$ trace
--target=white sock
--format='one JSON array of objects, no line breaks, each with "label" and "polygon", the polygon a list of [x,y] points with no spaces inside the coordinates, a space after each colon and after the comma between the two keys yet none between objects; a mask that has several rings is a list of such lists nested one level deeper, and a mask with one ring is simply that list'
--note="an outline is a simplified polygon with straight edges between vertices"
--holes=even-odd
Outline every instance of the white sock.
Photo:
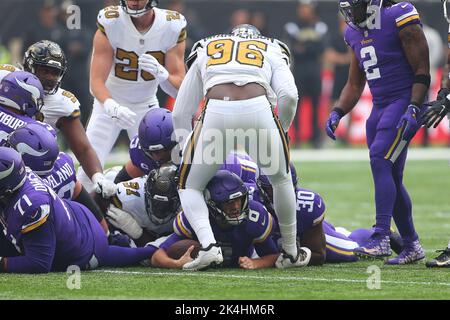
[{"label": "white sock", "polygon": [[275,185],[273,185],[274,201],[274,209],[277,215],[279,223],[280,231],[282,238],[282,246],[285,252],[295,257],[297,254],[297,248],[296,241],[297,237],[296,210],[296,199],[292,181],[291,183],[290,179],[283,183]]},{"label": "white sock", "polygon": [[203,196],[203,193],[197,190],[191,189],[180,189],[179,192],[180,199],[183,211],[190,224],[203,248],[207,247],[211,244],[216,242],[210,223],[209,218],[209,214],[208,209]]},{"label": "white sock", "polygon": [[448,247],[447,247],[450,251],[450,242],[449,240]]}]

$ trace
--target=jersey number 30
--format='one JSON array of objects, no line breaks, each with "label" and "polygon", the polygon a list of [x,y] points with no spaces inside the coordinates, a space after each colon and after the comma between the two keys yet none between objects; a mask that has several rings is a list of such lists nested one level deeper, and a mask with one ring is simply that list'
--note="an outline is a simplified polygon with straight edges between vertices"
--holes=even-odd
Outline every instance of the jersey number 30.
[{"label": "jersey number 30", "polygon": [[380,70],[379,68],[374,68],[372,67],[376,66],[378,61],[374,46],[367,46],[369,47],[365,47],[361,48],[360,55],[361,53],[361,59],[365,59],[368,55],[369,59],[364,61],[363,63],[363,67],[366,74],[366,79],[368,80],[372,80],[377,79],[381,77]]},{"label": "jersey number 30", "polygon": [[236,44],[232,39],[221,39],[210,42],[207,47],[207,54],[209,58],[207,66],[228,64],[234,58],[238,63],[246,65],[256,66],[260,68],[263,66],[264,56],[261,51],[267,51],[267,44],[263,42],[254,40],[243,41]]}]

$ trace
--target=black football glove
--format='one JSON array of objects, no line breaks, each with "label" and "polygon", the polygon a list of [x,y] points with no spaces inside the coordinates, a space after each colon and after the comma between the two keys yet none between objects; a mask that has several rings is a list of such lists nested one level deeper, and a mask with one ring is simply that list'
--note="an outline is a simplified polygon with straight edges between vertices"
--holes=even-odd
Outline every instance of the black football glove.
[{"label": "black football glove", "polygon": [[[445,96],[443,99],[439,99],[439,94],[437,100],[431,103],[431,104],[423,115],[421,120],[423,125],[428,128],[432,128],[430,127],[436,128],[442,120],[450,111],[450,101]],[[441,89],[439,92],[443,91],[444,89]],[[446,90],[450,91],[449,89],[445,89]]]}]

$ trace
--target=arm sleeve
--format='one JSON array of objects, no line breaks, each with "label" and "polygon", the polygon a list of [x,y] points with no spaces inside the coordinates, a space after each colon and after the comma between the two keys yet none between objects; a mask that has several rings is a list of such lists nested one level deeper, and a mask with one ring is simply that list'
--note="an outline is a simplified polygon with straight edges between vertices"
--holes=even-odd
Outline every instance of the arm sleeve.
[{"label": "arm sleeve", "polygon": [[159,85],[163,91],[173,98],[177,98],[178,91],[176,87],[172,85],[169,80],[165,80],[164,82],[159,83]]},{"label": "arm sleeve", "polygon": [[23,243],[25,255],[17,257],[7,258],[6,272],[13,273],[46,273],[51,271],[51,270],[56,248],[56,236],[51,221],[47,221],[43,225],[29,233],[23,235]]},{"label": "arm sleeve", "polygon": [[277,97],[277,102],[279,113],[279,117],[283,128],[285,132],[287,132],[293,120],[297,110],[298,97],[298,93],[294,78],[292,73],[287,65],[282,64],[273,71],[271,82],[271,86],[273,89]]},{"label": "arm sleeve", "polygon": [[81,191],[77,197],[77,198],[73,199],[74,201],[84,205],[85,206],[93,213],[95,217],[99,222],[103,220],[104,216],[100,208],[94,200],[89,194],[83,186],[81,190]]},{"label": "arm sleeve", "polygon": [[184,141],[192,130],[192,126],[191,125],[193,116],[196,112],[203,97],[203,85],[196,61],[193,64],[187,73],[180,87],[176,101],[173,110],[173,123],[175,135],[177,140],[180,144],[180,146],[184,146]]}]

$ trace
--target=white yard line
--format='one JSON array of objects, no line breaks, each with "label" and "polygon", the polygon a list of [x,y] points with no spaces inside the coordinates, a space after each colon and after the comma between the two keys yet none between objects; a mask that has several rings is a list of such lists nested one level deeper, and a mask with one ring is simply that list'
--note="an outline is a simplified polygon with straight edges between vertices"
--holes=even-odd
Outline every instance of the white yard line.
[{"label": "white yard line", "polygon": [[[183,277],[199,277],[222,278],[250,279],[257,280],[277,280],[300,281],[333,282],[358,283],[366,283],[366,280],[330,278],[332,279],[322,278],[301,277],[287,276],[280,277],[274,276],[263,276],[241,275],[234,275],[217,273],[191,272],[148,272],[134,271],[112,270],[93,270],[89,272],[117,274],[132,275],[162,276],[167,277],[173,276],[176,277],[182,276]],[[391,284],[420,285],[433,286],[443,286],[450,287],[450,283],[440,282],[427,282],[405,281],[381,280],[380,283]]]}]

